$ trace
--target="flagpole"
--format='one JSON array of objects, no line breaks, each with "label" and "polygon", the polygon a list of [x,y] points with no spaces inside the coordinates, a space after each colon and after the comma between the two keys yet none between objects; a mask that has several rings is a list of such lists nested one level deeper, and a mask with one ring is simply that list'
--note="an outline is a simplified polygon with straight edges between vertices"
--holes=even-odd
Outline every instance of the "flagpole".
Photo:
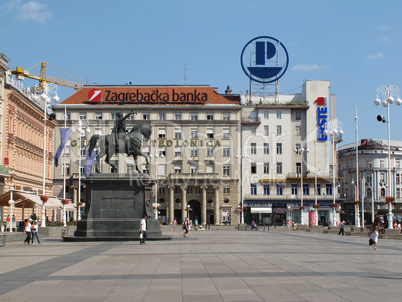
[{"label": "flagpole", "polygon": [[[66,164],[66,153],[64,149],[66,147],[63,147],[64,158],[63,177],[63,199],[66,199],[66,171],[67,173]],[[64,117],[64,129],[67,129],[67,125],[66,120],[67,122],[67,115],[66,106],[65,104]],[[64,205],[63,206],[64,208]],[[64,216],[64,213],[63,214]]]}]

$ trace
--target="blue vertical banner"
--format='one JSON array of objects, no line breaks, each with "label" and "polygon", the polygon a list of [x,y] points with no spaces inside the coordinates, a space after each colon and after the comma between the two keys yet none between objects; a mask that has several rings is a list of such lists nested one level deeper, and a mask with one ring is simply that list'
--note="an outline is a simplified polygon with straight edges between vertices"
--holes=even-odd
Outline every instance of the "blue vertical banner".
[{"label": "blue vertical banner", "polygon": [[59,164],[58,160],[63,150],[73,131],[73,130],[68,129],[60,128],[60,133],[61,141],[60,145],[57,150],[54,160],[55,160],[55,166],[57,167]]},{"label": "blue vertical banner", "polygon": [[94,160],[95,156],[96,156],[97,152],[96,150],[93,150],[91,156],[89,156],[89,152],[87,151],[86,155],[86,159],[84,167],[84,172],[85,178],[88,178],[90,176]]}]

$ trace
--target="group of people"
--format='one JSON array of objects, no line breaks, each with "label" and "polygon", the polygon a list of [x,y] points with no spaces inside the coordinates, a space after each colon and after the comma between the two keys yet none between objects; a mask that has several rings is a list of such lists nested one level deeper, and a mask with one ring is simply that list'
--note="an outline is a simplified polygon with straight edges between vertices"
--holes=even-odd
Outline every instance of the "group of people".
[{"label": "group of people", "polygon": [[33,219],[29,218],[25,225],[24,232],[25,235],[26,233],[26,238],[24,242],[25,246],[26,245],[34,244],[34,238],[36,237],[38,245],[39,244],[41,244],[38,234],[39,228],[38,222],[37,220],[33,221]]}]

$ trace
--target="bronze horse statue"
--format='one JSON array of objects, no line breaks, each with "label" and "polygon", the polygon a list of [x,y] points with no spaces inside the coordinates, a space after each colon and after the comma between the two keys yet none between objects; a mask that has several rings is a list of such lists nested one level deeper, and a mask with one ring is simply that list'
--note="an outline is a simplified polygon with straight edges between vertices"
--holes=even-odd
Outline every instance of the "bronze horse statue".
[{"label": "bronze horse statue", "polygon": [[98,148],[98,152],[95,159],[95,172],[100,173],[99,167],[101,158],[106,155],[105,162],[111,166],[111,173],[117,173],[117,167],[110,163],[110,159],[114,154],[119,153],[125,153],[129,156],[133,156],[136,171],[141,173],[139,169],[137,164],[137,160],[138,156],[144,157],[146,161],[146,165],[149,166],[149,162],[147,157],[143,154],[141,150],[142,144],[142,137],[144,137],[145,141],[149,141],[152,131],[152,126],[147,124],[138,124],[133,126],[133,128],[125,134],[124,141],[124,145],[120,146],[116,146],[113,144],[112,137],[110,134],[102,136],[97,134],[93,135],[90,139],[89,143],[88,152],[90,157],[99,140]]}]

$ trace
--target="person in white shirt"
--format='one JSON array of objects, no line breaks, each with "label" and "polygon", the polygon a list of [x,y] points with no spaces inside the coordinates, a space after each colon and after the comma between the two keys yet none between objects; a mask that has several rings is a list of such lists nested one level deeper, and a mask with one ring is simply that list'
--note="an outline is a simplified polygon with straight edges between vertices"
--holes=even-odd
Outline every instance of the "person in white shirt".
[{"label": "person in white shirt", "polygon": [[34,238],[36,237],[38,244],[41,244],[40,240],[38,236],[38,231],[39,225],[38,227],[38,222],[39,221],[35,220],[32,225],[31,228],[31,238],[32,236],[31,241],[32,239],[31,243],[34,244]]},{"label": "person in white shirt", "polygon": [[147,215],[144,215],[142,221],[141,219],[140,230],[140,244],[146,244],[147,235],[146,230],[146,225]]},{"label": "person in white shirt", "polygon": [[26,233],[26,238],[24,242],[25,245],[30,245],[31,235],[31,231],[32,221],[34,221],[30,218],[26,224],[24,231],[25,235]]}]

